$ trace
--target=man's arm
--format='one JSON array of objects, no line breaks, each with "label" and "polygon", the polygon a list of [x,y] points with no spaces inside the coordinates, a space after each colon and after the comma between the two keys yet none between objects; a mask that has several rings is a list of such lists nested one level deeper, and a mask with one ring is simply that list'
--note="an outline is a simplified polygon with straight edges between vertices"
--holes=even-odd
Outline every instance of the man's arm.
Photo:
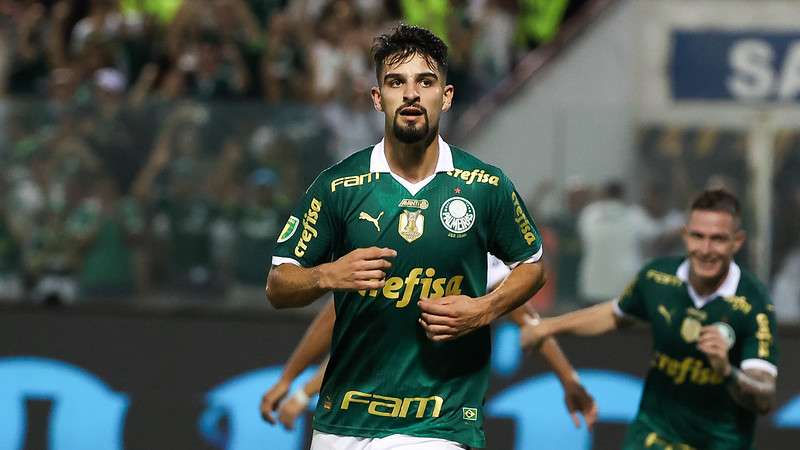
[{"label": "man's arm", "polygon": [[419,305],[422,314],[419,320],[430,340],[437,341],[449,340],[462,336],[491,323],[498,318],[517,308],[530,298],[544,285],[546,278],[543,263],[539,261],[534,263],[523,263],[515,267],[499,287],[482,297],[474,298],[463,295],[456,295],[435,299],[420,298]]},{"label": "man's arm", "polygon": [[[597,419],[597,409],[594,400],[579,381],[578,375],[558,344],[555,338],[549,337],[543,340],[542,344],[539,348],[539,352],[556,375],[560,382],[565,394],[565,402],[568,410],[576,427],[581,425],[577,415],[578,411],[583,415],[588,427],[591,428]],[[529,325],[535,324],[539,314],[530,312],[525,304],[512,312],[509,317],[522,329]]]},{"label": "man's arm", "polygon": [[535,347],[540,345],[546,337],[557,335],[561,333],[585,336],[592,336],[606,333],[627,325],[631,323],[629,319],[619,316],[615,311],[616,299],[596,305],[551,318],[543,319],[537,324],[529,324],[522,328],[521,343],[524,347]]},{"label": "man's arm", "polygon": [[741,406],[753,412],[764,414],[769,413],[775,406],[776,379],[774,375],[762,370],[751,368],[741,370],[732,366],[728,359],[729,344],[716,326],[703,326],[698,342],[698,349],[706,355],[712,368],[717,372],[728,379],[727,387],[734,400]]},{"label": "man's arm", "polygon": [[748,369],[740,370],[732,367],[730,375],[732,380],[728,383],[728,389],[735,401],[744,408],[759,414],[767,414],[773,410],[776,405],[776,379],[773,375],[761,370],[753,369]]},{"label": "man's arm", "polygon": [[[267,422],[274,424],[275,420],[272,415],[275,408],[286,395],[292,383],[298,375],[315,361],[321,358],[328,350],[330,346],[335,318],[334,302],[330,301],[318,314],[309,326],[305,334],[286,363],[279,379],[263,396],[260,407],[262,416]],[[308,392],[309,396],[314,392]]]},{"label": "man's arm", "polygon": [[306,268],[287,263],[273,266],[268,275],[266,290],[266,298],[276,309],[306,306],[329,291],[344,290],[361,290],[382,289],[385,283],[385,271],[391,267],[390,259],[396,257],[396,251],[386,248],[371,247],[363,249],[357,249],[330,263],[324,263],[310,268]]},{"label": "man's arm", "polygon": [[296,391],[284,401],[280,403],[278,410],[278,419],[285,428],[289,430],[293,429],[296,419],[305,412],[311,397],[320,391],[322,382],[328,362],[327,358],[320,366],[312,378],[301,388]]}]

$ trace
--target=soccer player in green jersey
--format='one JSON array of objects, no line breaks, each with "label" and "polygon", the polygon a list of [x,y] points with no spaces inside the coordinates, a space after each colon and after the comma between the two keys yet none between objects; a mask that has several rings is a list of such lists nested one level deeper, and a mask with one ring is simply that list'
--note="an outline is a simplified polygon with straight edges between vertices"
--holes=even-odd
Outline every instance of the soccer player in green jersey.
[{"label": "soccer player in green jersey", "polygon": [[[319,392],[327,362],[327,358],[322,362],[313,377],[287,396],[292,382],[310,365],[324,356],[329,349],[335,320],[335,311],[330,301],[317,315],[285,364],[280,377],[272,387],[263,395],[260,407],[261,414],[265,421],[275,425],[276,419],[273,415],[277,407],[277,420],[288,429],[292,429],[297,418],[304,413],[311,396]],[[576,372],[554,339],[550,339],[538,349],[542,356],[555,373],[564,391],[564,403],[576,427],[580,427],[579,414],[583,414],[587,427],[591,428],[596,420],[597,411],[595,402],[581,383]],[[506,265],[492,255],[488,255],[487,293],[496,288],[511,271]],[[509,314],[510,319],[521,327],[538,317],[526,304]]]},{"label": "soccer player in green jersey", "polygon": [[752,449],[756,415],[765,414],[773,408],[777,370],[777,349],[774,310],[766,289],[753,275],[742,269],[732,259],[745,241],[745,233],[741,228],[739,200],[724,190],[709,190],[702,193],[692,202],[683,235],[687,256],[656,259],[644,267],[634,281],[618,299],[553,318],[525,328],[521,336],[524,345],[535,346],[543,337],[564,333],[595,335],[611,331],[627,323],[629,318],[644,320],[651,325],[654,352],[637,416],[628,430],[623,449],[724,450],[745,450]]},{"label": "soccer player in green jersey", "polygon": [[[485,446],[483,404],[489,376],[490,323],[521,305],[544,284],[540,235],[511,181],[498,169],[446,143],[439,135],[439,116],[451,107],[453,87],[446,84],[447,48],[441,40],[425,29],[400,25],[390,34],[379,36],[373,49],[378,85],[370,90],[375,108],[385,114],[384,140],[358,152],[321,173],[289,218],[275,248],[266,290],[267,299],[277,308],[304,306],[333,290],[336,316],[329,360],[314,418],[312,449],[361,448],[452,449]],[[492,253],[514,268],[504,282],[489,294],[485,294],[487,253]]]}]

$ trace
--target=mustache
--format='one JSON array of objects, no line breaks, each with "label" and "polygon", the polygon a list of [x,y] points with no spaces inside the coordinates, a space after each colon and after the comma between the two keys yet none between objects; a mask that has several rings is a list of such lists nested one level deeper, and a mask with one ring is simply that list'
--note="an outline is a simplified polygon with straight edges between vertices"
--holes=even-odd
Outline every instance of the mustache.
[{"label": "mustache", "polygon": [[408,103],[400,106],[396,109],[396,114],[398,114],[404,109],[408,108],[412,108],[416,109],[420,111],[427,116],[427,112],[426,108],[419,104],[412,103]]}]

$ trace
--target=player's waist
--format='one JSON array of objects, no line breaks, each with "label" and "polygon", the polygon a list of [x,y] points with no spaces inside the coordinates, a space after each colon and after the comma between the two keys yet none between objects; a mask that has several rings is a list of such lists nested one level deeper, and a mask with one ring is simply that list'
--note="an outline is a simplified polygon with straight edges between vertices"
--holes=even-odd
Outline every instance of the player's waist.
[{"label": "player's waist", "polygon": [[477,422],[482,415],[481,406],[483,396],[478,385],[467,391],[419,389],[398,391],[389,389],[374,390],[365,388],[356,388],[347,387],[336,390],[324,388],[321,394],[317,411],[320,418],[328,417],[327,422],[357,426],[370,426],[389,427],[428,422]]}]

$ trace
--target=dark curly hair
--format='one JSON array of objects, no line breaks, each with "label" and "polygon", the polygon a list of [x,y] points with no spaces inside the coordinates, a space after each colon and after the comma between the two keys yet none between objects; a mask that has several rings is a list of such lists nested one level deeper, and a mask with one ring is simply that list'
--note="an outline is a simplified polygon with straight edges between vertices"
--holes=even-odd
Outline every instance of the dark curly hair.
[{"label": "dark curly hair", "polygon": [[409,60],[416,54],[423,56],[432,70],[437,70],[445,81],[447,74],[447,59],[448,47],[440,38],[427,29],[410,25],[400,24],[389,32],[376,37],[372,49],[372,54],[375,65],[376,75],[380,83],[381,73],[385,65],[392,65]]}]

